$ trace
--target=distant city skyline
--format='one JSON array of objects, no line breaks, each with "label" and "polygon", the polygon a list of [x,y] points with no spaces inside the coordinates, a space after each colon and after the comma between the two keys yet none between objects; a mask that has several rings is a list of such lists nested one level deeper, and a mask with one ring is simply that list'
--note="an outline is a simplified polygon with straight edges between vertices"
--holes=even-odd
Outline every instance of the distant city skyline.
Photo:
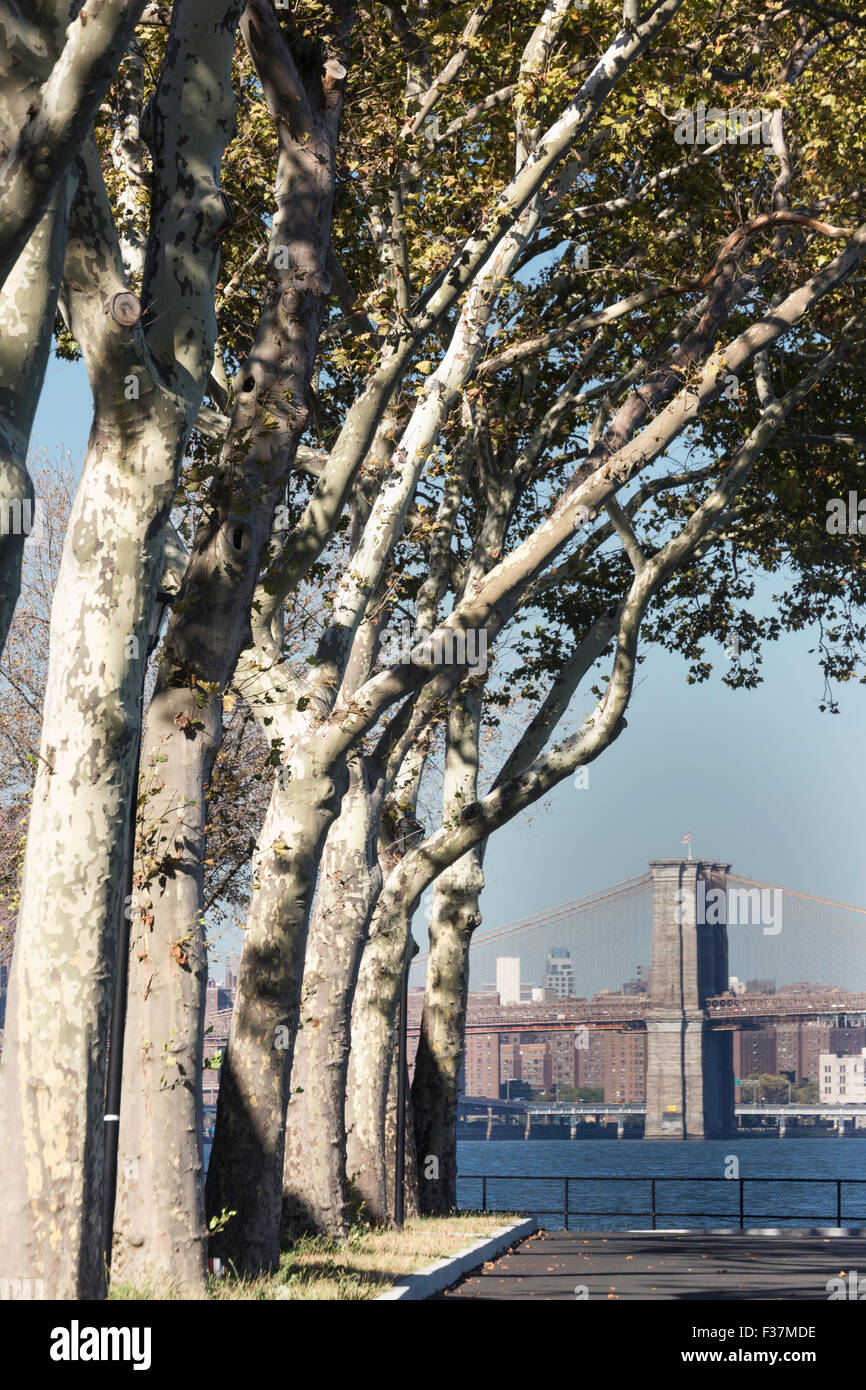
[{"label": "distant city skyline", "polygon": [[[601,990],[617,990],[641,977],[648,982],[652,958],[652,899],[646,874],[611,887],[607,894],[589,895],[516,924],[476,934],[470,953],[470,988],[477,990],[496,983],[496,960],[506,955],[520,960],[519,975],[525,998],[530,987],[545,988],[553,952],[568,951],[570,985],[577,997],[589,998]],[[771,893],[732,873],[729,880],[727,922],[730,977],[771,980],[780,988],[805,980],[831,987],[866,989],[866,914],[854,904],[854,912],[789,890]],[[424,954],[414,962],[410,982],[417,985],[423,978]],[[772,901],[772,910],[766,920],[743,911],[746,897],[756,915]]]}]

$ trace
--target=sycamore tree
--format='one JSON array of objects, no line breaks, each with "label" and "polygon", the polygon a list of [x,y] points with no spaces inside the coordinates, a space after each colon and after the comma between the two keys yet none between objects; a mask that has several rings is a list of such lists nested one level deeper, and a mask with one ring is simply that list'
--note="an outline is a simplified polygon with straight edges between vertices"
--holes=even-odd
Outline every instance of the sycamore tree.
[{"label": "sycamore tree", "polygon": [[235,129],[231,63],[239,4],[177,6],[150,108],[150,168],[128,170],[128,180],[147,193],[146,236],[140,241],[128,234],[131,219],[112,214],[97,136],[88,135],[76,162],[76,189],[69,214],[60,302],[66,324],[85,361],[94,397],[94,420],[67,531],[51,615],[45,709],[25,857],[2,1064],[4,1227],[3,1272],[18,1278],[29,1267],[56,1296],[94,1296],[104,1288],[101,1122],[108,1015],[118,916],[123,909],[125,844],[141,715],[142,674],[157,592],[166,559],[165,528],[177,487],[180,464],[202,402],[214,354],[214,301],[220,245],[232,215],[218,184],[222,154]]},{"label": "sycamore tree", "polygon": [[[200,876],[207,779],[219,739],[223,691],[232,676],[271,737],[281,768],[257,854],[230,1053],[223,1075],[219,1132],[209,1178],[221,1220],[220,1194],[244,1174],[244,1215],[229,1201],[236,1230],[248,1232],[250,1266],[275,1259],[280,1201],[284,1111],[291,1047],[273,1047],[276,1028],[294,1036],[307,921],[324,839],[339,807],[350,750],[406,692],[399,677],[344,709],[337,701],[357,633],[438,432],[481,349],[491,303],[537,217],[538,191],[675,8],[660,7],[638,30],[631,25],[609,39],[601,59],[572,60],[566,49],[554,69],[546,143],[528,128],[515,175],[508,147],[493,140],[489,212],[478,221],[477,190],[453,173],[453,196],[436,198],[437,168],[428,198],[420,158],[427,115],[477,49],[484,19],[494,26],[473,66],[482,116],[500,109],[489,97],[488,54],[544,66],[546,51],[571,12],[559,4],[547,11],[466,10],[456,34],[450,7],[427,17],[433,36],[453,47],[423,114],[406,108],[406,78],[392,75],[394,31],[406,38],[403,11],[375,11],[381,26],[365,28],[365,53],[380,53],[383,79],[360,91],[352,135],[366,161],[347,170],[348,207],[368,206],[365,255],[376,263],[361,315],[334,337],[315,386],[313,376],[325,305],[346,255],[332,225],[335,155],[344,95],[350,16],[340,11],[314,41],[292,22],[280,28],[265,5],[247,9],[244,35],[258,82],[261,137],[276,157],[275,215],[268,225],[258,323],[240,323],[239,362],[213,454],[203,465],[208,486],[179,598],[173,608],[143,749],[144,776],[159,764],[148,811],[167,831],[151,843],[151,855],[169,871],[152,873],[132,946],[121,1145],[127,1159],[119,1195],[115,1268],[133,1280],[153,1270],[200,1282],[204,1273],[203,1219],[187,1220],[200,1191],[197,1083],[203,990]],[[300,675],[282,653],[283,616],[340,530],[355,487],[370,512],[314,653]],[[440,356],[442,332],[451,341],[445,370],[411,412],[400,399],[405,375],[425,350]],[[316,408],[327,431],[322,388],[323,373],[341,413],[318,455],[298,452]],[[379,207],[395,140],[405,141],[404,212]],[[397,249],[414,200],[423,288],[414,293]],[[332,385],[350,366],[356,381],[349,400]],[[411,395],[432,375],[432,364],[412,374]],[[414,55],[409,65],[412,88],[425,81]],[[344,234],[363,273],[350,218]],[[241,276],[259,285],[251,253]],[[172,807],[186,808],[181,827],[167,818]],[[180,1201],[173,1178],[179,1172],[189,1189]],[[424,683],[424,674],[413,667],[409,689]],[[523,17],[523,34],[511,34],[515,16]],[[252,1086],[258,1095],[253,1117],[247,1100]],[[166,1054],[175,1080],[166,1084]]]},{"label": "sycamore tree", "polygon": [[[0,804],[3,818],[0,863],[0,900],[5,918],[0,938],[0,961],[11,956],[32,790],[38,764],[47,675],[48,629],[61,555],[75,491],[76,471],[69,456],[51,458],[42,450],[28,464],[38,497],[33,526],[24,546],[21,592],[0,664]],[[209,797],[208,854],[203,870],[204,910],[210,925],[210,940],[215,948],[223,929],[243,919],[249,895],[249,863],[270,793],[271,751],[246,705],[228,700],[223,744],[214,770]],[[145,718],[153,684],[152,666],[144,690]],[[182,526],[182,512],[174,518]]]},{"label": "sycamore tree", "polygon": [[[387,1181],[383,1149],[384,1119],[398,984],[405,965],[409,918],[419,895],[439,872],[462,859],[468,873],[458,892],[457,950],[453,938],[445,953],[450,974],[431,1003],[447,1021],[445,1041],[451,1075],[443,1077],[437,1057],[428,1068],[435,1084],[424,1108],[443,1136],[430,1146],[447,1175],[446,1139],[454,1130],[442,1101],[455,1091],[461,1041],[460,996],[465,990],[465,971],[459,960],[469,928],[477,922],[478,869],[465,857],[487,834],[576,768],[598,755],[621,730],[632,682],[641,622],[650,604],[679,569],[694,570],[692,562],[725,537],[736,519],[735,497],[747,484],[753,467],[788,418],[832,374],[859,352],[859,327],[847,289],[833,306],[835,338],[828,340],[818,314],[806,330],[812,368],[792,377],[782,396],[766,389],[765,360],[825,296],[844,286],[861,262],[861,232],[819,218],[822,195],[808,198],[807,208],[790,207],[786,195],[792,168],[780,115],[763,117],[759,109],[754,119],[768,143],[738,170],[739,146],[723,164],[722,177],[732,188],[723,199],[716,192],[716,224],[710,236],[707,204],[691,202],[697,190],[708,197],[699,175],[729,142],[727,129],[704,149],[670,165],[659,158],[676,150],[674,115],[658,124],[647,111],[647,162],[654,157],[653,173],[631,175],[629,196],[619,206],[625,150],[614,149],[604,170],[613,186],[608,196],[564,207],[561,187],[547,209],[552,229],[535,244],[538,230],[525,224],[516,231],[524,240],[520,256],[562,249],[569,216],[602,223],[611,254],[601,256],[602,265],[621,274],[605,309],[602,299],[609,287],[594,281],[591,295],[575,296],[576,273],[562,278],[562,307],[571,313],[557,328],[505,349],[486,363],[473,355],[473,313],[490,314],[490,297],[479,310],[471,290],[433,376],[438,398],[425,385],[391,456],[391,474],[375,497],[369,519],[354,549],[351,572],[342,579],[336,595],[334,629],[319,646],[314,667],[326,666],[319,683],[339,692],[334,710],[355,714],[354,733],[362,720],[379,735],[371,747],[372,759],[360,767],[349,762],[349,787],[343,798],[344,813],[322,862],[304,993],[301,1069],[296,1071],[300,1101],[290,1100],[285,1198],[289,1225],[311,1220],[338,1232],[345,1220],[345,1187],[333,1182],[342,1160],[339,1104],[346,1062],[346,1009],[351,1000],[359,937],[352,924],[370,933],[354,995],[348,1101],[351,1128],[349,1166],[374,1217],[387,1220]],[[476,486],[488,478],[492,497],[487,523],[477,523],[478,548],[450,596],[452,606],[442,628],[433,634],[427,651],[436,652],[437,637],[460,637],[481,629],[491,644],[521,605],[530,603],[541,587],[560,594],[564,579],[588,581],[585,553],[558,564],[579,526],[593,522],[603,510],[605,523],[580,550],[592,552],[609,536],[620,546],[618,573],[632,576],[614,597],[613,611],[596,612],[593,624],[568,635],[581,638],[566,653],[533,724],[500,771],[488,796],[477,800],[473,790],[476,767],[471,689],[462,689],[454,717],[447,824],[420,847],[412,818],[422,752],[412,742],[439,701],[447,696],[456,672],[437,672],[413,698],[418,667],[430,671],[436,660],[425,662],[422,642],[413,662],[376,671],[365,620],[378,632],[388,603],[388,568],[417,498],[420,482],[438,441],[448,434],[448,413],[439,414],[439,403],[451,382],[456,356],[458,381],[468,358],[472,364],[462,380],[462,407],[472,419],[472,382],[543,354],[553,377],[547,411],[521,422],[529,437],[509,436],[498,473],[495,453],[481,443],[467,447]],[[303,938],[296,932],[279,942],[300,888],[305,912],[309,896],[297,879],[294,855],[302,822],[297,814],[282,823],[290,832],[279,836],[278,810],[306,792],[308,745],[298,761],[287,760],[287,775],[275,787],[272,856],[263,853],[249,923],[239,997],[228,1052],[208,1192],[211,1219],[233,1210],[237,1220],[221,1234],[218,1247],[246,1268],[274,1261],[276,1249],[275,1188],[287,1094],[286,1056],[291,1050],[297,1003]],[[563,423],[573,424],[572,408],[578,412],[582,428],[562,456],[563,491],[548,492],[535,520],[504,560],[504,544],[514,496],[523,482],[517,462],[529,471],[551,450],[559,457]],[[545,749],[579,681],[611,638],[616,638],[613,672],[587,725],[557,746]],[[299,749],[298,728],[314,730],[301,715],[318,678],[298,683],[296,674],[278,690],[286,672],[276,668],[264,704],[278,725],[280,703],[291,716],[280,736]],[[651,197],[661,187],[679,182],[686,187],[679,223],[664,229],[655,264],[647,264],[647,246],[635,247],[635,224],[656,216]],[[717,456],[699,467],[659,476],[650,470],[716,400],[720,410],[709,415],[704,448]],[[676,76],[673,112],[683,99],[699,100],[693,84],[700,77],[704,43],[719,44],[736,59],[738,45],[750,51],[755,47],[752,29],[746,26],[702,37],[694,54],[694,68],[682,75],[664,52],[668,77]],[[690,490],[677,530],[664,532],[665,511],[659,518],[660,535],[641,544],[632,531],[636,515],[653,497],[687,486]],[[805,46],[798,32],[768,42],[757,89],[763,94],[775,92],[785,69]],[[584,342],[579,360],[564,364],[549,351],[640,309],[659,300],[656,328],[639,314],[620,335]],[[431,542],[423,603],[419,597],[416,627],[428,633],[447,609],[445,585],[431,562]],[[440,531],[442,567],[447,572],[452,563],[449,541],[465,478],[449,474],[442,485]],[[849,25],[836,36],[843,51],[828,55],[827,77],[833,85],[842,85],[858,36]],[[777,161],[768,190],[773,189],[773,210],[744,220],[739,216],[745,187],[751,198],[766,180],[769,159]],[[756,360],[759,384],[751,413],[744,395],[736,412],[727,410],[731,390]],[[682,241],[688,237],[690,244],[707,245],[709,266],[702,274],[683,274]],[[814,274],[804,279],[790,258],[814,246]],[[631,93],[622,92],[628,117],[617,134],[623,145],[634,139]],[[379,724],[379,696],[390,707],[395,685],[402,699],[397,713],[383,726]],[[633,269],[644,288],[622,296],[622,270]],[[346,642],[347,627],[355,633],[345,665],[333,658],[334,645]],[[386,792],[400,788],[389,818],[380,810],[383,778]],[[847,249],[840,256],[825,255],[827,242],[845,240]],[[250,681],[262,688],[263,661],[248,669]],[[479,276],[481,292],[491,296],[490,265]],[[330,798],[332,776],[319,776],[319,793]],[[829,570],[847,570],[848,555],[842,560],[825,559]],[[776,235],[775,257],[767,254],[761,237]],[[502,292],[509,277],[499,264],[495,291]],[[538,398],[538,379],[524,379],[524,391]],[[495,419],[507,437],[510,425],[499,406]],[[611,569],[595,592],[611,592]],[[641,473],[652,473],[638,489],[627,488]],[[541,298],[546,309],[557,300],[546,288]],[[322,742],[334,739],[333,725],[324,725]],[[523,335],[534,320],[530,313],[519,321]],[[740,224],[733,234],[724,234],[728,217]],[[586,177],[597,194],[598,172],[589,172]],[[429,1016],[421,1047],[425,1048],[433,1026]],[[331,775],[340,765],[333,754],[326,768]],[[594,402],[589,418],[580,409],[588,398]],[[261,608],[272,613],[264,585]],[[729,336],[722,349],[717,345],[723,326]],[[744,71],[751,77],[756,66],[744,58]],[[832,396],[823,409],[833,420]],[[744,545],[754,544],[754,533],[742,536]],[[587,268],[581,255],[572,272]],[[554,469],[547,477],[552,489],[557,481]],[[848,196],[856,203],[857,189],[849,186]],[[512,382],[512,395],[519,397],[521,386]],[[266,909],[270,920],[262,922],[257,913]],[[635,213],[621,222],[616,213]],[[433,596],[433,613],[423,607]],[[260,1108],[269,1093],[274,1103]],[[451,411],[457,399],[445,396]],[[840,660],[851,665],[850,652]],[[623,492],[623,505],[613,494]],[[741,113],[749,128],[749,112]]]},{"label": "sycamore tree", "polygon": [[78,0],[34,0],[24,7],[10,0],[0,8],[0,649],[1,653],[18,596],[24,543],[33,525],[33,486],[26,465],[28,444],[50,349],[63,266],[67,219],[76,181],[74,162],[145,7],[144,0],[105,0],[90,11]]},{"label": "sycamore tree", "polygon": [[[859,597],[859,559],[846,540],[834,551],[810,508],[855,473],[857,383],[862,361],[857,285],[866,239],[858,220],[860,146],[849,95],[861,71],[859,18],[846,10],[662,0],[655,7],[511,3],[220,5],[175,2],[139,31],[79,158],[63,273],[61,350],[82,353],[94,391],[94,426],[66,537],[51,617],[46,703],[26,852],[0,1090],[7,1139],[0,1165],[4,1233],[1,1273],[44,1278],[52,1296],[102,1292],[101,1109],[113,945],[124,896],[128,808],[138,806],[114,1270],[130,1281],[169,1279],[194,1292],[206,1279],[207,1218],[240,1270],[268,1268],[278,1258],[284,1179],[291,1223],[344,1228],[347,1161],[376,1219],[388,1220],[385,1126],[396,1004],[418,898],[444,872],[435,921],[443,958],[430,983],[417,1102],[419,1133],[447,1182],[454,1049],[465,986],[465,938],[476,923],[483,842],[495,829],[602,752],[623,731],[644,623],[699,650],[742,598],[735,554],[751,549],[771,571],[790,553],[804,575],[784,614],[805,623],[829,591],[849,618]],[[250,902],[205,1205],[200,1122],[209,800],[231,703],[256,719],[275,776],[252,861]],[[316,1139],[307,1177],[288,1100],[303,992],[302,1066],[319,1078],[313,1024],[330,995],[328,1079],[304,1129]],[[524,663],[529,723],[492,771],[480,771],[479,730]],[[417,817],[419,786],[439,739],[445,755],[443,816],[427,834]],[[141,783],[133,789],[144,664],[161,604],[170,609],[141,744]],[[581,682],[611,652],[585,720],[559,727]],[[836,675],[850,671],[855,619],[827,648]],[[721,605],[711,594],[727,546],[735,576]],[[409,660],[394,647],[407,620],[418,637]],[[482,647],[504,676],[488,683],[477,659]],[[680,599],[670,623],[653,606]],[[810,552],[823,578],[809,587]]]},{"label": "sycamore tree", "polygon": [[[834,352],[826,355],[825,325],[817,320],[812,344],[800,343],[774,359],[793,390],[780,401],[768,389],[764,354],[755,354],[755,385],[749,402],[733,372],[725,374],[725,400],[737,389],[738,408],[702,421],[703,440],[683,439],[692,466],[652,477],[623,497],[623,516],[605,506],[600,524],[568,563],[529,588],[523,602],[536,603],[547,593],[549,618],[562,624],[566,578],[582,596],[616,596],[615,577],[651,558],[650,572],[625,591],[636,603],[670,578],[671,556],[681,570],[668,589],[673,600],[690,597],[649,622],[663,640],[684,650],[692,663],[692,679],[706,677],[708,666],[701,658],[701,640],[709,634],[738,643],[732,683],[748,686],[756,682],[760,639],[812,620],[822,621],[825,673],[847,678],[854,674],[863,633],[857,612],[862,599],[858,538],[841,550],[828,542],[825,527],[827,492],[845,492],[863,436],[837,428],[840,409],[855,422],[857,379],[862,368],[857,339],[844,319],[837,322],[842,334]],[[436,1173],[421,1190],[431,1210],[447,1209],[454,1201],[454,1123],[466,981],[466,947],[478,919],[479,865],[472,853],[487,831],[580,764],[568,757],[531,766],[552,735],[578,682],[616,626],[609,613],[586,628],[570,614],[565,636],[586,641],[572,652],[551,640],[548,625],[543,660],[535,660],[533,676],[546,674],[551,682],[535,721],[493,781],[494,799],[476,803],[477,742],[471,683],[465,684],[449,713],[446,779],[450,779],[449,830],[414,851],[393,878],[394,920],[384,916],[381,903],[361,973],[352,1026],[354,1076],[351,1070],[348,1101],[351,1113],[349,1169],[374,1215],[387,1215],[383,1117],[398,982],[403,969],[413,891],[431,881],[442,864],[459,863],[457,875],[439,877],[425,1012],[415,1083],[419,1155],[433,1157]],[[300,1220],[338,1232],[345,1217],[346,1188],[330,1180],[341,1164],[339,1107],[346,1049],[345,990],[334,991],[336,951],[352,936],[345,915],[363,901],[368,924],[371,908],[365,886],[375,879],[367,865],[350,886],[345,851],[336,860],[331,876],[320,877],[303,994],[304,1019],[290,1100],[285,1194],[289,1227]],[[660,317],[655,333],[642,314],[636,316],[608,351],[611,365],[600,390],[584,364],[571,382],[571,390],[595,403],[582,418],[583,432],[569,443],[578,454],[589,453],[611,417],[610,399],[625,398],[633,412],[642,408],[641,395],[629,401],[629,385],[672,361],[683,372],[663,329],[676,327],[672,346],[681,346],[684,333],[675,318]],[[670,228],[669,242],[681,244],[692,220],[701,226],[719,181],[738,174],[743,183],[730,194],[733,206],[767,179],[767,156],[746,161],[740,148],[729,152],[718,172],[704,159],[662,169],[666,182],[687,181],[692,195],[682,202],[696,211]],[[483,380],[533,358],[595,326],[585,313],[574,319],[574,301],[564,295],[564,322],[547,334],[511,346],[482,363],[475,376]],[[803,102],[802,146],[819,151],[831,143],[821,130],[856,49],[856,33],[837,35],[841,50],[827,54],[828,103]],[[769,182],[778,219],[760,220],[749,232],[805,225],[809,213],[797,212],[787,221],[791,156],[777,118],[768,143],[778,163]],[[753,611],[744,602],[755,593],[755,568],[770,572],[792,560],[798,577],[769,618]],[[738,302],[755,289],[748,261],[738,284],[727,267],[728,287],[735,289],[728,306],[717,300],[717,321],[703,331],[716,333],[724,315],[743,332],[755,323],[754,302],[742,314]],[[611,197],[583,208],[584,219],[608,217],[625,210],[641,227],[660,181],[653,176],[618,208]],[[767,44],[764,80],[771,90],[803,44],[800,36],[783,35],[781,43]],[[509,485],[514,483],[515,438],[507,440],[513,454],[496,474],[489,437],[477,451],[506,514]],[[611,700],[602,688],[609,728],[617,728],[612,716],[627,694],[635,633],[622,628],[621,688]],[[346,842],[355,815],[354,845],[361,846],[368,832],[355,804],[357,793],[351,785],[338,834]],[[680,546],[663,547],[672,517],[689,518],[703,501],[703,510]],[[802,412],[807,396],[813,429],[807,438],[794,429],[778,430],[791,412]],[[619,545],[618,562],[593,571],[586,560],[606,542]],[[723,270],[726,252],[735,249],[738,264],[745,247],[740,235],[722,240],[710,280]],[[555,438],[551,427],[562,421],[562,377],[553,396],[557,408],[540,437],[548,449]],[[730,460],[723,453],[726,443],[733,463],[724,489],[699,490],[718,478]],[[441,537],[453,526],[453,498],[443,497]],[[403,853],[418,836],[386,835],[384,848],[401,845]],[[538,390],[535,377],[512,386],[511,397]],[[819,363],[816,375],[796,378],[803,357]],[[770,448],[758,483],[749,481],[750,468]],[[682,286],[683,298],[708,285],[707,276]],[[756,265],[760,280],[777,271],[776,263],[766,260]],[[603,739],[583,739],[584,749],[593,756],[606,744]],[[795,249],[783,236],[776,250],[786,261]],[[838,169],[830,165],[823,172],[838,193]],[[705,153],[718,157],[727,129]],[[492,415],[501,433],[504,414],[500,400]],[[561,291],[573,290],[575,279],[559,275]],[[803,200],[811,208],[821,205],[823,192]],[[834,239],[842,229],[823,223],[823,233]],[[798,176],[809,183],[816,173],[800,166]],[[735,506],[729,489],[733,484],[744,489]],[[800,472],[811,479],[807,486],[791,484]],[[534,440],[529,452],[535,461],[543,453]],[[544,286],[548,316],[555,299]],[[644,538],[639,542],[631,533],[636,520]],[[676,281],[680,258],[666,272]],[[641,262],[638,275],[652,277],[652,270]],[[740,40],[752,47],[751,33],[745,29]],[[358,1058],[369,1046],[369,1062],[358,1064]],[[726,51],[735,55],[734,40],[728,35]],[[845,314],[852,302],[845,296],[840,303]],[[683,432],[679,426],[668,437],[668,444]],[[716,547],[710,562],[706,556],[710,541]],[[422,603],[418,628],[426,630]],[[396,809],[412,813],[406,800]],[[810,445],[810,455],[792,446]],[[642,351],[636,355],[635,326]],[[856,204],[857,184],[848,191]],[[687,489],[684,506],[675,501]]]}]

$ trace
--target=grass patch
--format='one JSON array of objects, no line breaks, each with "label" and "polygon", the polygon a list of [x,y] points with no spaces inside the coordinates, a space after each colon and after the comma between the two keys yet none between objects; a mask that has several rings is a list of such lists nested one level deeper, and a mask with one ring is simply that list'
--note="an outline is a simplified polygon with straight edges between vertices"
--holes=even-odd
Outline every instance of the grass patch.
[{"label": "grass patch", "polygon": [[[374,1299],[406,1274],[413,1273],[490,1235],[516,1217],[501,1213],[472,1214],[464,1212],[447,1217],[418,1218],[407,1221],[402,1231],[375,1229],[362,1222],[353,1227],[347,1240],[340,1242],[321,1236],[302,1238],[281,1256],[279,1269],[272,1275],[253,1279],[228,1276],[208,1279],[208,1300],[323,1300],[352,1301]],[[184,1296],[169,1286],[134,1289],[128,1285],[112,1284],[109,1297],[114,1300],[179,1298]]]}]

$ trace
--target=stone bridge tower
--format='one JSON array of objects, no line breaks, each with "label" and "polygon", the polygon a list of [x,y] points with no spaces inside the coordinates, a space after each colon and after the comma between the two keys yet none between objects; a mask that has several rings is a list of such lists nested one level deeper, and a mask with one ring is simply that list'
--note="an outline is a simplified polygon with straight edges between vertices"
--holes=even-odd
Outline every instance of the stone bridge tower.
[{"label": "stone bridge tower", "polygon": [[712,889],[724,889],[730,864],[680,859],[650,861],[653,878],[653,933],[652,964],[646,1012],[647,1045],[646,1138],[719,1138],[734,1131],[734,1098],[731,1032],[711,1030],[705,1010],[706,999],[728,989],[728,949],[726,920],[710,924],[696,920],[702,915],[701,906]]}]

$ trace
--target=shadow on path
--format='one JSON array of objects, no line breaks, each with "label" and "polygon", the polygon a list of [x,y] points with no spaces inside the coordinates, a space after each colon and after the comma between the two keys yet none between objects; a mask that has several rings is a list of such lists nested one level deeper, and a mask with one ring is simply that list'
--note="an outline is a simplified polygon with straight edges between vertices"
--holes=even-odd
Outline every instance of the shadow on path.
[{"label": "shadow on path", "polygon": [[781,1235],[725,1234],[697,1231],[687,1233],[542,1231],[500,1258],[475,1271],[437,1298],[549,1300],[582,1298],[699,1301],[801,1300],[828,1301],[828,1281],[858,1269],[866,1274],[866,1238],[822,1236],[791,1231]]}]

